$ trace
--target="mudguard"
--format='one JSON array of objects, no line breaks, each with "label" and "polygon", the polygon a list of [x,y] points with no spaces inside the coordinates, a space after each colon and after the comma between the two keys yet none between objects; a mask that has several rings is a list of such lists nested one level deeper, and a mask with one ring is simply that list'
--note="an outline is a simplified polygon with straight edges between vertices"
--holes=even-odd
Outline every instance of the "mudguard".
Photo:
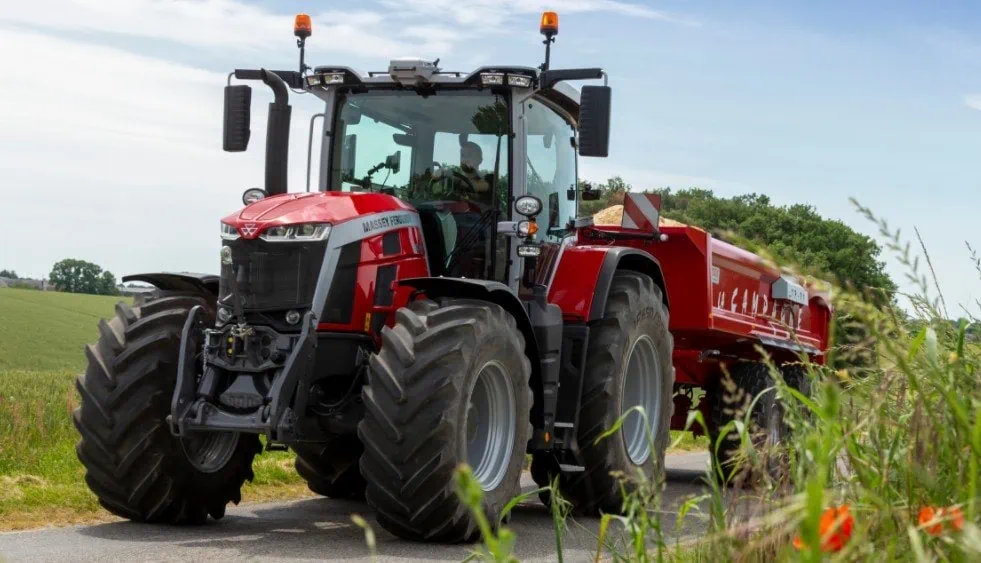
[{"label": "mudguard", "polygon": [[[550,331],[542,325],[536,334],[528,309],[506,285],[494,281],[471,279],[436,277],[406,278],[397,282],[402,286],[411,287],[426,294],[430,298],[446,297],[480,299],[500,305],[512,315],[525,340],[526,352],[531,364],[531,384],[534,397],[534,406],[532,414],[532,424],[537,429],[543,429],[547,423],[544,411],[545,397],[543,382],[547,379],[558,379],[557,361],[543,356],[542,346],[548,346],[548,335]],[[558,310],[554,310],[553,330],[561,331],[561,320]],[[543,359],[549,374],[543,373]],[[539,343],[539,332],[546,341]]]},{"label": "mudguard", "polygon": [[588,245],[567,247],[562,253],[553,279],[549,288],[548,301],[559,306],[567,320],[585,322],[601,319],[605,312],[607,295],[615,273],[619,268],[647,274],[661,290],[664,303],[670,307],[666,285],[660,264],[650,253],[636,248]]},{"label": "mudguard", "polygon": [[213,295],[217,297],[219,293],[219,276],[211,274],[194,273],[184,272],[178,273],[163,272],[159,273],[147,273],[128,275],[121,278],[121,282],[141,282],[148,283],[161,290],[170,291],[194,291]]},{"label": "mudguard", "polygon": [[399,285],[414,288],[431,297],[448,297],[480,299],[495,303],[501,306],[513,316],[519,329],[525,338],[528,355],[532,362],[533,372],[537,371],[536,363],[539,357],[538,345],[528,313],[516,295],[505,285],[499,282],[484,280],[437,277],[399,279]]}]

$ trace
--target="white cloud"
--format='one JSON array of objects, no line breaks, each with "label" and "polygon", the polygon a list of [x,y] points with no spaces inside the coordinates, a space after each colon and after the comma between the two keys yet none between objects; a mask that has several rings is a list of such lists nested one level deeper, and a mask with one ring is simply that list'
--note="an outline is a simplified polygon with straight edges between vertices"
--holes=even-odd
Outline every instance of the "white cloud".
[{"label": "white cloud", "polygon": [[973,109],[981,111],[981,94],[974,94],[965,96],[964,101],[967,106]]},{"label": "white cloud", "polygon": [[[254,88],[252,146],[247,154],[231,154],[221,151],[222,90],[226,76],[122,51],[37,34],[0,29],[0,61],[6,69],[4,88],[0,89],[0,189],[4,219],[0,224],[0,263],[37,275],[46,275],[55,261],[69,256],[91,260],[119,275],[146,270],[215,271],[218,220],[239,207],[242,190],[262,183],[265,111],[269,96],[263,88]],[[306,163],[307,121],[313,107],[309,96],[294,100],[290,177],[293,191],[302,190]],[[31,45],[32,66],[17,62],[24,45]],[[66,69],[66,73],[46,73],[55,81],[39,78],[37,69]]]},{"label": "white cloud", "polygon": [[458,24],[470,26],[471,32],[479,32],[483,30],[499,30],[515,16],[539,13],[546,10],[556,10],[560,12],[560,18],[563,13],[605,12],[631,16],[662,20],[682,24],[694,24],[691,20],[647,7],[638,3],[612,0],[514,0],[381,0],[394,10],[409,12],[430,17],[450,17]]},{"label": "white cloud", "polygon": [[[271,12],[260,7],[233,0],[36,0],[32,2],[9,3],[0,14],[0,22],[5,22],[60,31],[109,33],[166,40],[196,47],[241,50],[260,52],[291,43],[292,14]],[[351,12],[327,11],[311,13],[315,34],[330,38],[327,42],[317,44],[318,50],[356,54],[367,57],[392,57],[408,51],[421,52],[437,52],[449,50],[448,37],[454,37],[452,30],[444,30],[435,25],[429,26],[430,34],[425,35],[377,32],[385,16],[376,12],[360,10]]]}]

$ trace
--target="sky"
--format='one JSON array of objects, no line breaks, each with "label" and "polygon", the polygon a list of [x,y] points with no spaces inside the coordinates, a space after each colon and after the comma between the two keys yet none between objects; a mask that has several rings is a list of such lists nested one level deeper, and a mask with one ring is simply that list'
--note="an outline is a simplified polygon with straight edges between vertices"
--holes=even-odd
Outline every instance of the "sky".
[{"label": "sky", "polygon": [[[560,32],[553,50],[553,67],[600,66],[607,70],[614,95],[610,157],[581,159],[581,177],[598,182],[618,173],[636,188],[708,188],[723,196],[760,192],[777,204],[805,203],[863,233],[878,236],[876,227],[857,212],[850,198],[872,209],[907,238],[921,232],[952,317],[965,305],[977,315],[981,284],[965,243],[981,248],[977,217],[981,199],[981,3],[968,0],[824,0],[702,0],[341,0],[329,2],[222,0],[37,0],[3,3],[0,14],[0,217],[0,267],[45,278],[55,262],[68,256],[92,261],[120,276],[145,271],[218,271],[218,220],[239,208],[242,190],[262,184],[266,91],[253,88],[253,146],[246,154],[221,152],[222,88],[232,68],[291,68],[297,63],[291,16],[301,11],[312,15],[314,31],[307,50],[308,64],[341,64],[365,70],[385,70],[389,59],[408,55],[439,60],[443,69],[468,71],[486,63],[537,66],[544,57],[537,17],[544,8],[560,12]],[[291,192],[304,190],[308,119],[321,108],[310,95],[294,97],[290,174]],[[905,291],[904,270],[890,259],[888,271]]]}]

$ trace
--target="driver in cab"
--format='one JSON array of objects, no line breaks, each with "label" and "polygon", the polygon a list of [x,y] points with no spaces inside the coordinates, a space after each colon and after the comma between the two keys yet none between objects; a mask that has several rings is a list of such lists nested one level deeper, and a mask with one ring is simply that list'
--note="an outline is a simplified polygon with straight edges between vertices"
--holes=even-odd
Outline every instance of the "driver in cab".
[{"label": "driver in cab", "polygon": [[461,142],[460,157],[460,168],[463,174],[472,184],[474,189],[479,193],[486,193],[490,188],[488,181],[479,174],[479,168],[482,162],[482,151],[479,145],[471,141]]}]

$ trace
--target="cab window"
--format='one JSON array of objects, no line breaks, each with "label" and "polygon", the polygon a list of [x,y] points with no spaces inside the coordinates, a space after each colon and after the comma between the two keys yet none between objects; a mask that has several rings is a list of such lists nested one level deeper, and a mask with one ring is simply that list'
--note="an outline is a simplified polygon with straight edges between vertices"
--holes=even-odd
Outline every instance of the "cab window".
[{"label": "cab window", "polygon": [[538,220],[546,240],[558,240],[570,219],[575,219],[577,199],[576,185],[577,181],[576,152],[573,142],[575,130],[562,116],[538,99],[532,99],[522,105],[526,123],[527,171],[527,186],[529,194],[542,200],[543,208]]}]

